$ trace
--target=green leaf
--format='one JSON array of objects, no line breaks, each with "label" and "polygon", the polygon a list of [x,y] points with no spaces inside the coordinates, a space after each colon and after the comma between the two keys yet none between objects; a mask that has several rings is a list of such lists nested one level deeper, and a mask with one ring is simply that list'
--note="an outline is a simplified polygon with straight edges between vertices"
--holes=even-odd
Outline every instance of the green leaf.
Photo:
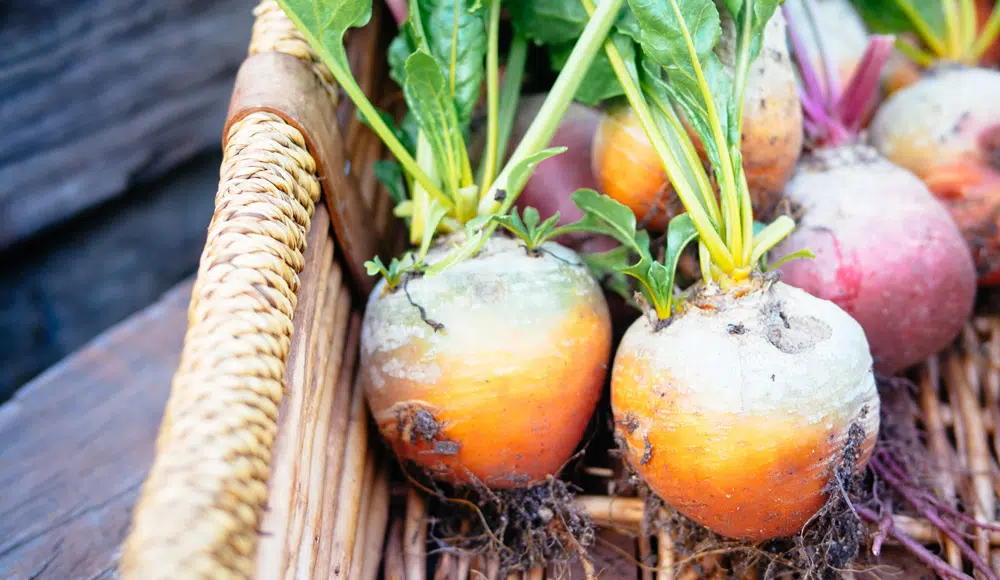
[{"label": "green leaf", "polygon": [[458,122],[453,99],[449,93],[447,80],[440,64],[433,56],[421,49],[415,52],[407,58],[405,66],[406,76],[404,94],[408,107],[415,117],[433,151],[438,172],[445,184],[445,190],[453,200],[462,185],[463,168],[467,155],[463,139],[458,127]]},{"label": "green leaf", "polygon": [[622,272],[630,266],[633,254],[628,246],[621,246],[604,252],[580,254],[580,258],[588,268],[595,279],[602,281],[603,286],[629,302],[633,300],[632,289],[627,280],[627,276]]},{"label": "green leaf", "polygon": [[[531,240],[529,245],[531,249],[535,249],[553,237],[556,226],[561,216],[560,212],[557,211],[551,216],[536,227],[532,233]],[[526,208],[526,210],[534,208]]]},{"label": "green leaf", "polygon": [[577,222],[556,229],[557,235],[577,231],[586,232],[610,236],[620,243],[629,246],[638,251],[636,240],[636,218],[634,212],[626,206],[606,195],[601,194],[592,189],[580,189],[573,193],[571,198],[585,216]]},{"label": "green leaf", "polygon": [[398,162],[386,159],[384,160],[379,160],[374,163],[373,168],[376,178],[387,188],[396,205],[402,203],[408,199],[403,177],[402,169]]},{"label": "green leaf", "polygon": [[[415,152],[416,132],[409,133],[404,127],[397,126],[395,120],[387,111],[375,108],[384,123],[411,154]],[[369,128],[374,130],[370,122],[359,107],[355,111],[356,117]]]},{"label": "green leaf", "polygon": [[388,47],[387,56],[389,67],[390,78],[397,83],[400,88],[404,87],[406,77],[405,68],[405,63],[407,59],[416,49],[411,33],[412,25],[407,22],[402,25],[398,33]]},{"label": "green leaf", "polygon": [[404,274],[415,271],[417,264],[413,261],[412,253],[407,252],[401,260],[394,257],[390,262],[387,268],[377,255],[364,264],[367,273],[372,276],[381,274],[390,290],[395,288]]},{"label": "green leaf", "polygon": [[579,0],[510,0],[504,4],[511,16],[514,27],[527,38],[539,44],[563,44],[572,42],[579,38],[588,20],[588,14]]},{"label": "green leaf", "polygon": [[504,190],[506,196],[516,196],[524,188],[534,169],[539,163],[549,158],[567,151],[567,147],[555,147],[548,148],[526,157],[511,168],[506,184],[498,188]]},{"label": "green leaf", "polygon": [[343,42],[344,35],[349,28],[365,26],[371,18],[372,4],[371,0],[279,0],[279,4],[285,13],[289,15],[299,28],[303,28],[316,36],[318,41],[329,51],[336,64],[346,71],[351,71]]},{"label": "green leaf", "polygon": [[722,0],[723,4],[734,18],[738,15],[744,3],[743,0]]},{"label": "green leaf", "polygon": [[379,257],[375,256],[372,260],[366,261],[364,265],[368,275],[373,276],[380,273],[384,276],[388,275],[387,269]]},{"label": "green leaf", "polygon": [[766,270],[771,271],[776,269],[788,262],[795,259],[814,259],[816,256],[812,251],[806,248],[802,248],[783,256],[774,263],[767,266]]},{"label": "green leaf", "polygon": [[[751,62],[756,59],[759,54],[763,41],[763,37],[764,31],[768,23],[783,0],[749,0],[752,6],[753,11],[751,24],[750,43],[750,54],[749,58]],[[741,11],[734,12],[730,11],[736,21],[739,22],[742,15]],[[743,42],[744,38],[739,40]]]},{"label": "green leaf", "polygon": [[922,20],[933,34],[942,39],[946,37],[945,19],[942,0],[850,0],[861,15],[873,33],[881,34],[886,33],[919,33],[918,28],[910,14]]},{"label": "green leaf", "polygon": [[424,0],[419,3],[430,52],[444,67],[449,84],[449,91],[454,100],[460,127],[465,131],[479,98],[485,69],[485,58],[487,50],[486,23],[485,14],[478,2],[467,0]]},{"label": "green leaf", "polygon": [[438,229],[438,226],[447,214],[447,210],[436,199],[432,199],[429,204],[427,210],[424,214],[423,234],[418,254],[418,261],[422,261],[428,251]]},{"label": "green leaf", "polygon": [[[641,27],[640,40],[644,53],[666,71],[672,98],[679,106],[701,139],[715,167],[719,166],[720,155],[711,130],[711,112],[713,108],[724,136],[729,134],[729,102],[731,98],[731,80],[721,61],[713,51],[721,36],[721,20],[713,0],[627,0]],[[696,72],[696,63],[700,66],[708,95],[703,91]]]},{"label": "green leaf", "polygon": [[[625,93],[608,59],[606,52],[602,51],[596,55],[581,84],[575,96],[576,100],[588,106],[595,106],[604,101]],[[575,43],[571,42],[552,46],[549,51],[551,65],[554,70],[561,70],[567,61]],[[635,43],[629,36],[619,33],[612,33],[611,37],[625,62],[635,62]]]},{"label": "green leaf", "polygon": [[668,226],[666,245],[666,254],[664,262],[668,282],[667,291],[668,302],[672,302],[673,282],[675,278],[679,260],[685,248],[699,236],[689,213],[683,213],[671,219]]},{"label": "green leaf", "polygon": [[522,217],[526,230],[529,234],[533,233],[540,220],[539,212],[533,207],[525,207],[522,213]]}]

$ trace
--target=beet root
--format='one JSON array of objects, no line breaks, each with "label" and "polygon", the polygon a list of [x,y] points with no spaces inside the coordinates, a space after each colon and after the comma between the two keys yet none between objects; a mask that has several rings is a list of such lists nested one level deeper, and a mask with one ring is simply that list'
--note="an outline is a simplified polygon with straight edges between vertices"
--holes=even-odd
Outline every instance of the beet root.
[{"label": "beet root", "polygon": [[981,286],[1000,285],[1000,98],[1000,72],[977,68],[945,68],[928,72],[920,81],[894,94],[880,109],[871,124],[871,143],[888,159],[920,177],[935,196],[945,202],[963,233],[974,258]]},{"label": "beet root", "polygon": [[784,281],[819,297],[832,301],[854,317],[866,332],[877,371],[887,374],[897,373],[947,346],[961,330],[972,311],[976,290],[976,277],[973,263],[960,231],[946,209],[915,175],[889,162],[870,147],[856,146],[821,151],[805,159],[785,192],[791,202],[801,207],[802,215],[797,230],[771,253],[772,260],[805,247],[816,253],[816,260],[792,260],[781,267]]}]

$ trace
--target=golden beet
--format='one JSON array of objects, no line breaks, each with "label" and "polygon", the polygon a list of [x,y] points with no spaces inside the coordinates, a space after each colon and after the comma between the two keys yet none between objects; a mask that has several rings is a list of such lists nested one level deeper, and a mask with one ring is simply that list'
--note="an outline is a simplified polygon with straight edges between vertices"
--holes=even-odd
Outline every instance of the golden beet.
[{"label": "golden beet", "polygon": [[[545,243],[538,256],[529,256],[518,241],[494,236],[479,254],[436,276],[412,279],[407,285],[386,293],[384,280],[371,294],[362,329],[360,379],[378,428],[400,458],[418,463],[432,477],[455,484],[482,483],[495,489],[535,484],[556,473],[574,452],[595,409],[604,384],[610,355],[611,323],[603,292],[574,252],[555,243]],[[443,249],[430,252],[428,262],[440,259]]]},{"label": "golden beet", "polygon": [[869,459],[878,433],[879,401],[864,333],[859,325],[837,306],[779,282],[769,288],[738,296],[723,294],[699,298],[665,328],[657,329],[643,316],[626,332],[615,357],[612,375],[612,405],[617,431],[630,464],[655,493],[675,509],[721,535],[753,542],[793,534],[828,500],[824,491],[834,471],[845,458],[859,471]]}]

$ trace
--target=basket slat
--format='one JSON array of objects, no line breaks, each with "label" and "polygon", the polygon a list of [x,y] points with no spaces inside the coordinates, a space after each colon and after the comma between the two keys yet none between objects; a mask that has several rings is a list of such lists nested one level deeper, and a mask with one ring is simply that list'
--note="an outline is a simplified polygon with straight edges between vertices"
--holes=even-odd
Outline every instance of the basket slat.
[{"label": "basket slat", "polygon": [[[338,126],[337,92],[328,73],[273,0],[259,4],[250,53],[238,77],[224,134],[225,155],[216,206],[189,308],[190,325],[157,442],[157,456],[134,511],[132,529],[124,545],[120,570],[125,578],[230,577],[307,577],[331,561],[348,573],[357,525],[336,524],[341,513],[355,509],[362,494],[360,477],[369,453],[365,408],[352,384],[359,321],[348,324],[351,300],[344,284],[351,281],[362,294],[372,285],[361,264],[381,245],[371,223],[388,223],[387,217],[372,213],[385,203],[370,191],[361,192],[348,166]],[[334,266],[331,221],[347,275]],[[335,536],[339,529],[340,537],[324,548],[316,538]],[[351,416],[335,414],[334,409],[346,408],[351,398]],[[328,208],[315,209],[323,190]],[[257,551],[261,531],[266,550]],[[348,325],[355,330],[344,342]]]},{"label": "basket slat", "polygon": [[252,113],[230,128],[216,206],[189,308],[189,328],[157,441],[157,456],[135,507],[132,532],[124,544],[121,571],[126,578],[168,578],[215,575],[250,575],[264,500],[279,405],[283,395],[284,369],[291,342],[293,316],[309,226],[320,191],[314,163],[299,132],[271,113]]}]

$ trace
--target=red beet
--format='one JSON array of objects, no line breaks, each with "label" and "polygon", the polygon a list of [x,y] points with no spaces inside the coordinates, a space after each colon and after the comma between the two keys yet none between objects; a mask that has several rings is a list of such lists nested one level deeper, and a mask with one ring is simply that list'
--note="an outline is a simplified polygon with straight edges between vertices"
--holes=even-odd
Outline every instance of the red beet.
[{"label": "red beet", "polygon": [[781,267],[785,282],[837,304],[860,323],[866,334],[877,371],[893,375],[946,347],[956,337],[971,314],[976,294],[976,270],[962,234],[947,209],[916,175],[884,158],[875,148],[858,142],[863,112],[875,95],[881,70],[893,49],[892,37],[874,36],[850,83],[842,94],[831,93],[816,80],[817,76],[796,33],[796,21],[788,19],[793,55],[803,79],[802,98],[809,149],[786,188],[786,195],[799,219],[797,230],[770,253],[774,259],[807,248],[817,256],[814,260],[792,260]]},{"label": "red beet", "polygon": [[834,302],[857,320],[865,330],[877,371],[893,375],[946,347],[961,330],[972,311],[976,289],[976,272],[961,233],[946,209],[915,175],[885,160],[869,147],[850,146],[810,155],[787,186],[786,196],[801,207],[802,215],[797,230],[771,253],[776,258],[805,247],[816,253],[816,260],[792,260],[781,267],[783,281],[817,296]]}]

